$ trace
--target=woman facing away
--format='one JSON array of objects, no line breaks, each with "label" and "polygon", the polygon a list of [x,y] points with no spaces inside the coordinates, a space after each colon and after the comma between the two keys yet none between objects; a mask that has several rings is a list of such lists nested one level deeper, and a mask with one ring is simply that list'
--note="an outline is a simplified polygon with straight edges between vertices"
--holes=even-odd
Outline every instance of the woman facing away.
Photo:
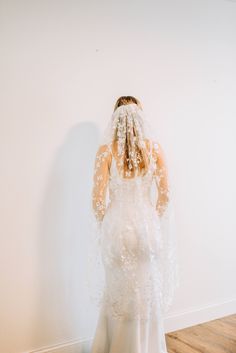
[{"label": "woman facing away", "polygon": [[[91,353],[167,353],[163,322],[163,315],[168,309],[172,302],[174,290],[177,284],[177,267],[175,253],[174,241],[170,225],[170,215],[169,211],[171,198],[166,164],[163,151],[159,142],[151,137],[153,132],[148,131],[148,127],[141,104],[134,96],[122,96],[117,101],[110,121],[107,128],[104,143],[99,146],[95,159],[92,198],[92,205],[100,236],[100,248],[105,277],[105,283],[102,296],[98,322],[92,344]],[[151,188],[154,180],[158,196],[154,203],[151,197]],[[107,190],[110,195],[107,203]]]}]

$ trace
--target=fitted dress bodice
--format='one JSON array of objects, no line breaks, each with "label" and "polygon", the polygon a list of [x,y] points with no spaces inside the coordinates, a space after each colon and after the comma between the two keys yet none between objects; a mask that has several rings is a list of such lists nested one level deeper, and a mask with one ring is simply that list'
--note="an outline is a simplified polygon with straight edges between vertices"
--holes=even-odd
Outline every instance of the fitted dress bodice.
[{"label": "fitted dress bodice", "polygon": [[125,204],[133,204],[137,202],[137,198],[140,192],[142,199],[148,203],[151,203],[151,186],[153,181],[153,177],[151,168],[150,166],[147,172],[144,176],[138,176],[134,178],[125,178],[120,176],[117,168],[116,161],[114,157],[112,157],[109,180],[109,196],[110,202],[117,202]]}]

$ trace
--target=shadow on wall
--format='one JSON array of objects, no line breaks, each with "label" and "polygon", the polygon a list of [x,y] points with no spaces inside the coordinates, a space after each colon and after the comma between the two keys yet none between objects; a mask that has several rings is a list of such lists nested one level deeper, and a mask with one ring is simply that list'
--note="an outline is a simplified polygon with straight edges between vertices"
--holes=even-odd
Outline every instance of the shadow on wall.
[{"label": "shadow on wall", "polygon": [[38,276],[36,280],[37,296],[35,322],[32,328],[32,347],[36,348],[65,342],[73,339],[91,336],[91,325],[94,309],[88,299],[88,292],[85,282],[85,266],[89,243],[91,227],[91,194],[94,159],[99,139],[99,131],[94,123],[84,122],[73,127],[69,132],[64,142],[58,150],[54,160],[45,190],[41,207],[38,241]]}]

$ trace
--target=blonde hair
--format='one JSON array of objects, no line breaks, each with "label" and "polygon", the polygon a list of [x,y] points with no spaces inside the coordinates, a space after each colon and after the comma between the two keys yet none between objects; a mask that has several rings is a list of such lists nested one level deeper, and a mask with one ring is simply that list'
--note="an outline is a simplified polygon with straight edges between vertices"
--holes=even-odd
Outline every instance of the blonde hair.
[{"label": "blonde hair", "polygon": [[142,108],[142,106],[139,100],[136,98],[132,96],[122,96],[118,98],[116,102],[114,108],[114,112],[119,106],[128,104],[133,103],[137,104],[141,110]]},{"label": "blonde hair", "polygon": [[[133,135],[137,137],[137,141],[135,143],[135,151],[139,156],[140,161],[138,165],[138,175],[142,175],[146,174],[148,168],[149,162],[147,154],[147,149],[142,147],[140,147],[139,140],[138,141],[139,136],[138,132],[135,127],[134,125],[133,127]],[[131,162],[132,167],[131,171],[129,167],[130,153],[132,149],[131,146],[131,140],[130,135],[131,135],[129,131],[126,132],[125,146],[125,150],[123,162],[123,175],[124,177],[127,171],[131,172],[131,177],[135,177],[134,176],[135,169],[133,163]],[[132,96],[122,96],[117,99],[117,100],[114,107],[114,111],[119,107],[123,105],[125,105],[133,103],[137,104],[140,109],[142,110],[142,106],[139,100],[136,98]],[[113,145],[117,139],[117,128],[114,136]]]}]

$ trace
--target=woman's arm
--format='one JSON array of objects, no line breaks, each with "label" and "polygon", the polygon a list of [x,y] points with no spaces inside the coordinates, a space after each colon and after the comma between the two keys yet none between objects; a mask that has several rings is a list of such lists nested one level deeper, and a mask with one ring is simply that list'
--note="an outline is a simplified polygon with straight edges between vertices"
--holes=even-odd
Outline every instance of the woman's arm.
[{"label": "woman's arm", "polygon": [[156,164],[155,179],[158,191],[158,197],[157,201],[156,206],[157,211],[160,216],[163,214],[168,204],[169,200],[169,193],[168,176],[167,169],[165,161],[164,153],[162,149],[160,144],[155,142],[153,146],[154,148],[154,157]]},{"label": "woman's arm", "polygon": [[93,184],[92,195],[92,205],[95,217],[100,224],[104,216],[106,208],[106,195],[109,177],[109,162],[110,154],[107,145],[103,145],[98,148],[95,159],[94,168]]}]

